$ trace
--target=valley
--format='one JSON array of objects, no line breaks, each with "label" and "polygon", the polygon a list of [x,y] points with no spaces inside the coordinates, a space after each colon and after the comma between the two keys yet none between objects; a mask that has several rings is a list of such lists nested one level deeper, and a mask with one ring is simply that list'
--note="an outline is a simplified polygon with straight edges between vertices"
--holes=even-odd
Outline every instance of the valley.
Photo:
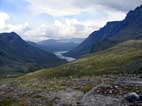
[{"label": "valley", "polygon": [[[10,105],[19,106],[47,106],[59,106],[57,105],[66,106],[104,106],[108,105],[117,106],[126,106],[130,104],[126,99],[130,95],[136,95],[141,96],[142,92],[142,84],[141,86],[142,78],[141,70],[142,68],[142,48],[141,50],[142,44],[142,40],[131,40],[118,45],[114,47],[99,53],[95,53],[72,62],[53,68],[48,69],[44,69],[31,73],[16,78],[2,79],[0,82],[0,91],[1,99],[0,104],[7,104],[4,106],[12,106]],[[140,104],[141,100],[138,99],[135,104]]]},{"label": "valley", "polygon": [[[62,14],[56,14],[57,16],[53,17],[57,20],[52,24],[53,30],[49,24],[38,27],[38,30],[42,30],[43,32],[38,33],[38,31],[34,29],[34,34],[38,35],[38,39],[36,42],[28,41],[24,40],[21,35],[15,32],[8,32],[0,33],[0,106],[142,106],[142,4],[133,10],[129,11],[124,19],[120,21],[107,22],[105,26],[96,31],[96,30],[89,35],[88,38],[77,38],[77,34],[85,28],[81,26],[86,23],[81,23],[74,19],[70,21],[67,20],[63,22],[56,19],[61,18]],[[77,29],[77,33],[73,36],[76,38],[65,39],[65,36],[71,36]],[[89,30],[91,24],[92,28],[92,23],[87,22],[86,30]],[[66,27],[68,26],[72,33],[67,33]],[[32,30],[27,37],[36,36],[32,34]],[[30,28],[26,28],[23,30],[27,31],[31,30]],[[48,18],[51,18],[50,14],[48,14]],[[58,28],[63,28],[62,30],[58,30]],[[56,31],[56,33],[51,33],[52,31]],[[76,29],[71,24],[75,25]],[[49,38],[53,36],[53,39]],[[65,14],[65,11],[62,13]],[[82,4],[80,8],[83,6]],[[49,34],[48,36],[45,34]],[[56,34],[61,33],[58,35]]]}]

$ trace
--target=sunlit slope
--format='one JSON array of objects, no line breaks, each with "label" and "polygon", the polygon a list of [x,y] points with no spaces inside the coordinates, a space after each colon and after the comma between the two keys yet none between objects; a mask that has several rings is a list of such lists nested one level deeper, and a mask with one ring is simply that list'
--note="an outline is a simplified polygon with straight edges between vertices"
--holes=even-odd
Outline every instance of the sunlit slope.
[{"label": "sunlit slope", "polygon": [[80,76],[95,75],[114,74],[137,74],[142,73],[142,40],[130,40],[132,41],[127,41],[120,44],[112,48],[106,50],[102,52],[94,53],[96,54],[89,55],[77,61],[60,66],[56,67],[57,68],[46,69],[32,73],[26,75],[21,79],[43,79],[56,77],[56,78],[60,77],[75,76]]}]

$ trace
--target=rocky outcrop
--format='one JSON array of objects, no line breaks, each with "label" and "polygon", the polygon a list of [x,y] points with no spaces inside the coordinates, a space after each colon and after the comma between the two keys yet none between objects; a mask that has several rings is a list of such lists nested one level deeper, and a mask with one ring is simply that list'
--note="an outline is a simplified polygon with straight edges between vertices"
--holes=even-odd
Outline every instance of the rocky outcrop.
[{"label": "rocky outcrop", "polygon": [[[88,91],[84,92],[74,87],[69,87],[69,86],[65,89],[59,90],[55,90],[49,91],[44,89],[42,90],[38,90],[38,88],[36,89],[21,87],[14,83],[2,85],[0,87],[0,103],[4,101],[9,100],[22,104],[24,104],[24,106],[132,106],[142,106],[138,104],[142,104],[142,93],[141,95],[142,90],[142,86],[137,86],[135,85],[133,86],[126,83],[121,83],[122,80],[126,82],[128,78],[130,82],[131,81],[141,81],[141,79],[140,78],[132,77],[134,78],[128,77],[123,77],[115,80],[109,85],[108,85],[105,83],[97,84],[95,87]],[[88,79],[86,80],[82,80],[77,83],[78,86],[80,86],[85,83],[88,83]],[[37,84],[42,82],[39,81],[39,82],[36,81]],[[20,105],[19,105],[17,106],[22,106]]]},{"label": "rocky outcrop", "polygon": [[109,96],[101,95],[102,94],[97,94],[96,89],[98,88],[96,87],[94,88],[90,91],[84,95],[81,101],[81,104],[84,106],[120,106],[120,102],[121,104],[120,100],[121,101],[120,98],[113,97]]}]

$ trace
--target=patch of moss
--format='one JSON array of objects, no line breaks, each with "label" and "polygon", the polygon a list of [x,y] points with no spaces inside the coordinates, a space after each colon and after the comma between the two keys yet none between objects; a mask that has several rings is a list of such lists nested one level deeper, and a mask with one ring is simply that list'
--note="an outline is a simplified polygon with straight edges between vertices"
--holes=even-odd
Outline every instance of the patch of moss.
[{"label": "patch of moss", "polygon": [[0,106],[21,106],[19,102],[15,100],[0,100]]}]

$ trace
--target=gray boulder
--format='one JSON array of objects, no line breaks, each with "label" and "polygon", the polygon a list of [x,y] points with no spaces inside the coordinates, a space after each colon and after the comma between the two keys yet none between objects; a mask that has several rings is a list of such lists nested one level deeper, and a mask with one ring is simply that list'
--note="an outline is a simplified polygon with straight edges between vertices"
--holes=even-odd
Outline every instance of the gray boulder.
[{"label": "gray boulder", "polygon": [[82,99],[81,102],[81,106],[83,105],[84,106],[121,106],[121,100],[118,98],[116,98],[114,97],[101,95],[96,93],[95,90],[97,88],[93,88],[91,91],[86,94],[85,95]]}]

